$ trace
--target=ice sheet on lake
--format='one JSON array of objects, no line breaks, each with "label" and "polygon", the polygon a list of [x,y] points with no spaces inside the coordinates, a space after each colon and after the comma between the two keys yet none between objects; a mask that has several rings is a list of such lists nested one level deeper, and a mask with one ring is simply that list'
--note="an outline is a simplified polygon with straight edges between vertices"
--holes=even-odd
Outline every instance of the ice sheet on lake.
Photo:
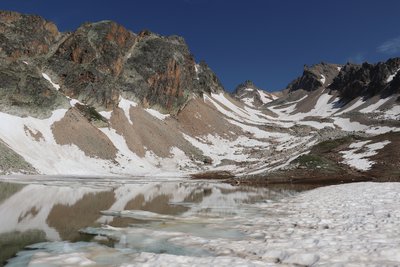
[{"label": "ice sheet on lake", "polygon": [[[30,250],[19,253],[8,266],[18,266],[22,265],[39,266],[46,264],[55,264],[59,266],[66,266],[83,262],[94,262],[98,265],[129,266],[141,265],[152,266],[238,266],[263,266],[292,265],[309,266],[314,264],[324,266],[397,266],[400,260],[400,183],[354,183],[320,188],[288,197],[242,206],[245,213],[228,216],[219,222],[215,221],[205,226],[205,230],[220,227],[225,230],[235,230],[244,233],[239,237],[213,237],[191,231],[179,232],[183,228],[183,224],[167,232],[168,224],[158,228],[144,227],[117,228],[105,227],[92,231],[117,238],[118,243],[112,248],[93,243],[76,243],[60,242],[39,244],[35,246],[36,250]],[[142,244],[157,245],[158,252],[140,251],[134,242],[138,242],[138,237],[142,237]],[[355,148],[365,144],[354,144]]]}]

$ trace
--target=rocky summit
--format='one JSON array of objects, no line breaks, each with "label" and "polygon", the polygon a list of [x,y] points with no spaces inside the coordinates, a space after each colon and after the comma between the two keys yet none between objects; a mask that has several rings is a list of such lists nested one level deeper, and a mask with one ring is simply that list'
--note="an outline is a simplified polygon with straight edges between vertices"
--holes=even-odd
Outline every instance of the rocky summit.
[{"label": "rocky summit", "polygon": [[146,30],[134,33],[112,21],[88,22],[72,32],[60,32],[55,24],[37,16],[0,11],[0,174],[26,173],[34,174],[154,176],[185,176],[239,179],[245,177],[264,183],[295,182],[299,183],[370,180],[399,180],[400,152],[395,149],[400,143],[400,58],[392,58],[385,62],[343,65],[324,63],[304,67],[304,72],[280,92],[270,93],[259,88],[250,81],[240,84],[233,93],[226,92],[215,74],[204,61],[198,64],[181,36],[161,36]]},{"label": "rocky summit", "polygon": [[253,107],[259,107],[274,100],[278,98],[279,93],[269,93],[257,87],[252,81],[248,80],[243,83],[237,86],[233,93],[233,96],[247,105]]}]

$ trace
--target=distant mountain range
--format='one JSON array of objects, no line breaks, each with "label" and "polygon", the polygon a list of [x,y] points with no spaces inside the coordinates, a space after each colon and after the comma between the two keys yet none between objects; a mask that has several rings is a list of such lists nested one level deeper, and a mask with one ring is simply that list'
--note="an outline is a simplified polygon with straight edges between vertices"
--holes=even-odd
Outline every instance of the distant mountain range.
[{"label": "distant mountain range", "polygon": [[146,30],[136,34],[111,21],[83,24],[75,32],[60,33],[55,24],[37,16],[0,11],[0,174],[112,175],[147,176],[246,177],[269,182],[351,181],[358,180],[399,180],[400,146],[400,58],[390,59],[386,62],[342,65],[323,63],[304,67],[303,75],[293,80],[282,92],[268,93],[247,80],[232,93],[226,92],[215,74],[204,62],[196,63],[182,37],[174,36],[165,37]]}]

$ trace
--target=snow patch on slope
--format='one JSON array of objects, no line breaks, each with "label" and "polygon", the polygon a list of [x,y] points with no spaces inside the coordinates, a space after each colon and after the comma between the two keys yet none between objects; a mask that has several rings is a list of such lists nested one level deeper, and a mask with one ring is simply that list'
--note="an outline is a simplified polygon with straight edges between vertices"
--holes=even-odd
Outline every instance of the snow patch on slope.
[{"label": "snow patch on slope", "polygon": [[198,75],[200,72],[200,68],[201,68],[199,64],[196,64],[194,65],[195,69],[195,75],[196,73],[195,78],[197,80],[199,80],[199,76]]},{"label": "snow patch on slope", "polygon": [[384,147],[391,142],[387,140],[385,141],[379,142],[367,145],[368,141],[364,141],[353,143],[348,147],[352,150],[344,151],[340,151],[343,155],[344,160],[342,162],[352,167],[362,171],[367,171],[376,163],[368,159],[368,158],[373,156],[377,154],[377,150],[384,148]]},{"label": "snow patch on slope", "polygon": [[122,170],[118,170],[117,167],[114,168],[116,172],[128,174],[133,174],[141,176],[174,176],[179,177],[192,170],[195,166],[184,153],[179,149],[173,146],[170,150],[171,156],[164,158],[159,157],[150,151],[146,151],[145,157],[143,159],[130,150],[123,136],[119,135],[114,129],[104,128],[99,128],[111,141],[119,151],[116,159],[120,166],[124,166]]},{"label": "snow patch on slope", "polygon": [[386,80],[387,83],[390,83],[394,78],[400,70],[399,68],[398,70],[394,71],[396,72],[388,76],[388,78]]},{"label": "snow patch on slope", "polygon": [[213,161],[213,166],[217,166],[221,164],[225,160],[231,160],[237,162],[254,162],[259,160],[251,157],[243,151],[247,148],[250,148],[256,146],[260,146],[268,147],[268,144],[263,143],[254,139],[250,139],[246,137],[242,136],[234,140],[225,139],[220,136],[216,134],[208,134],[207,136],[199,137],[195,138],[185,134],[183,134],[184,138],[194,146],[202,151],[204,155],[210,157]]},{"label": "snow patch on slope", "polygon": [[326,81],[326,77],[324,75],[320,74],[321,78],[320,77],[320,82],[324,85]]},{"label": "snow patch on slope", "polygon": [[[284,109],[273,109],[274,112],[278,111],[278,115],[280,116],[280,119],[284,120],[299,121],[307,117],[312,116],[316,116],[325,118],[331,116],[334,112],[338,110],[340,106],[339,103],[339,99],[337,98],[332,101],[331,102],[332,96],[327,93],[324,93],[319,97],[315,106],[311,111],[304,113],[289,114],[288,110],[293,112],[297,104],[291,106]],[[286,111],[284,114],[281,110]]]},{"label": "snow patch on slope", "polygon": [[154,117],[160,120],[164,120],[170,116],[169,114],[163,114],[158,111],[153,109],[148,108],[144,110]]},{"label": "snow patch on slope", "polygon": [[50,77],[45,73],[42,73],[43,78],[44,78],[48,81],[50,82],[53,87],[54,88],[58,91],[60,88],[60,86],[52,81]]},{"label": "snow patch on slope", "polygon": [[[107,161],[88,157],[75,145],[58,145],[55,140],[51,128],[53,123],[62,119],[67,111],[66,109],[54,110],[51,117],[43,120],[30,117],[22,118],[4,113],[0,113],[0,138],[6,142],[12,149],[20,155],[35,168],[41,173],[52,174],[75,174],[79,175],[92,174],[106,174],[105,164],[107,166]],[[25,126],[36,131],[40,131],[44,137],[38,141],[35,140],[25,132]]]},{"label": "snow patch on slope", "polygon": [[242,98],[241,100],[247,105],[251,107],[255,107],[254,104],[254,97],[250,98]]},{"label": "snow patch on slope", "polygon": [[132,107],[136,107],[137,105],[137,103],[126,99],[122,97],[121,96],[118,105],[118,107],[122,109],[124,112],[126,117],[130,123],[130,124],[134,124],[133,123],[131,119],[130,112],[130,108]]},{"label": "snow patch on slope", "polygon": [[[66,109],[54,110],[52,116],[47,119],[40,119],[29,117],[23,118],[0,112],[0,139],[4,141],[8,146],[21,156],[36,169],[41,173],[49,175],[65,174],[72,175],[123,175],[164,176],[168,175],[180,177],[191,171],[195,166],[185,154],[185,153],[176,147],[172,147],[170,151],[171,157],[161,158],[148,151],[143,159],[129,149],[123,136],[116,133],[114,129],[110,128],[100,128],[118,150],[117,156],[115,161],[106,160],[87,156],[76,144],[60,145],[55,141],[52,130],[52,125],[56,122],[62,119],[67,111]],[[40,132],[42,136],[40,140],[36,140],[25,130],[27,128],[34,133]]]},{"label": "snow patch on slope", "polygon": [[282,127],[287,128],[291,127],[295,124],[291,122],[284,122],[263,113],[259,110],[254,109],[247,106],[243,109],[237,106],[227,99],[223,93],[218,94],[212,94],[211,97],[204,94],[203,97],[204,101],[208,101],[213,104],[214,107],[220,112],[226,116],[239,122],[245,122],[251,124],[257,125],[274,124],[278,125]]},{"label": "snow patch on slope", "polygon": [[381,106],[391,99],[391,97],[386,97],[388,98],[381,99],[375,103],[370,105],[367,107],[360,110],[361,113],[369,113],[374,112]]},{"label": "snow patch on slope", "polygon": [[333,117],[334,121],[334,124],[340,127],[342,130],[351,132],[354,131],[363,131],[367,129],[369,127],[358,122],[354,122],[356,121],[351,122],[349,118]]},{"label": "snow patch on slope", "polygon": [[351,111],[357,108],[365,103],[365,102],[361,96],[356,102],[349,107],[339,112],[335,113],[335,115],[340,115]]},{"label": "snow patch on slope", "polygon": [[273,96],[268,94],[261,90],[258,90],[258,93],[263,104],[269,103],[270,102],[274,100]]},{"label": "snow patch on slope", "polygon": [[384,115],[382,117],[383,119],[400,120],[400,105],[395,105],[390,109],[384,112]]}]

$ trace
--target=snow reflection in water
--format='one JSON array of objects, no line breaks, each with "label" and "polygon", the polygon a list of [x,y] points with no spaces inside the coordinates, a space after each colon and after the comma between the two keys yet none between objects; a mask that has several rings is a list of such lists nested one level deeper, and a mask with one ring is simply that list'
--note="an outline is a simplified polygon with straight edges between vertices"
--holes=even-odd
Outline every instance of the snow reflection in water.
[{"label": "snow reflection in water", "polygon": [[[234,260],[222,257],[230,255],[230,250],[213,246],[203,246],[208,243],[229,242],[261,238],[249,234],[243,226],[252,227],[249,218],[265,216],[254,203],[277,200],[293,193],[285,190],[276,191],[263,188],[237,187],[226,184],[207,182],[190,182],[174,181],[152,182],[139,181],[133,182],[121,181],[120,185],[110,181],[99,183],[94,179],[94,183],[86,182],[83,186],[81,182],[70,178],[68,181],[47,181],[48,185],[43,185],[43,181],[34,181],[24,186],[2,183],[0,189],[4,199],[0,199],[0,241],[7,233],[26,233],[32,230],[42,233],[39,238],[27,240],[23,245],[47,240],[48,242],[31,245],[28,250],[19,252],[16,258],[10,260],[8,266],[19,266],[23,265],[38,266],[49,264],[72,266],[83,265],[121,265],[127,263],[147,262],[161,256],[166,263],[169,258],[177,260],[176,255],[182,256],[180,260],[187,261],[187,257],[214,258],[215,256],[227,263],[240,263],[240,257]],[[4,255],[0,251],[1,261],[13,255]],[[6,195],[3,191],[12,191]]]}]

